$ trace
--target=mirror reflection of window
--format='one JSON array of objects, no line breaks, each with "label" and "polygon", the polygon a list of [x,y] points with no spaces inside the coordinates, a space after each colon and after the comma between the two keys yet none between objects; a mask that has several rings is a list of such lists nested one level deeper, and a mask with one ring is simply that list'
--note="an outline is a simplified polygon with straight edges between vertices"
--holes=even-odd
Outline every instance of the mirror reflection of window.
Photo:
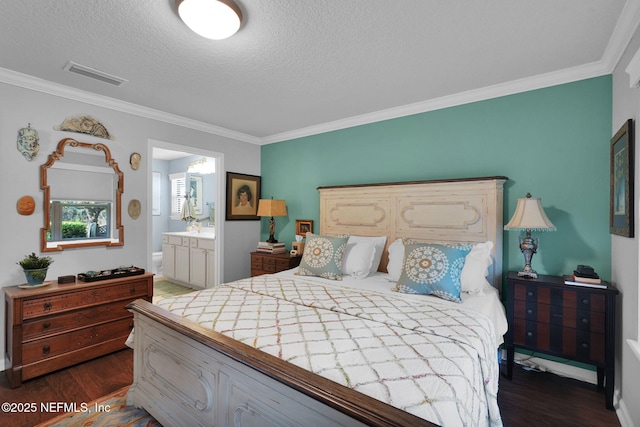
[{"label": "mirror reflection of window", "polygon": [[102,245],[111,246],[122,246],[124,231],[121,221],[120,209],[124,178],[105,144],[93,144],[76,141],[70,138],[65,138],[58,143],[57,150],[50,155],[47,162],[41,166],[41,187],[44,191],[45,204],[44,208],[45,216],[44,227],[41,231],[41,248],[42,252],[62,250],[67,247],[77,247]]}]

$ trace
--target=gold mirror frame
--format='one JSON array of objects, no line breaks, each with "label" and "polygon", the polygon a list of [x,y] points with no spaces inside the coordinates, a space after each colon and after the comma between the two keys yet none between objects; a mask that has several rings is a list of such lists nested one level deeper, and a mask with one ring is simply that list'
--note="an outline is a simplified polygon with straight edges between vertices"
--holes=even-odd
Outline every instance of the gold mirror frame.
[{"label": "gold mirror frame", "polygon": [[[65,138],[58,143],[56,151],[50,154],[47,162],[40,167],[41,175],[41,181],[40,186],[44,193],[44,203],[43,207],[44,217],[44,226],[41,230],[41,252],[52,252],[61,251],[67,248],[71,248],[97,246],[124,246],[124,228],[122,224],[121,209],[121,200],[124,189],[124,175],[112,157],[110,151],[107,146],[101,143],[94,144],[77,141],[71,138]],[[114,236],[117,235],[117,239],[114,237],[108,240],[95,240],[78,242],[78,241],[67,243],[60,241],[56,241],[57,245],[54,247],[47,247],[47,235],[50,230],[50,187],[47,182],[47,173],[49,168],[53,166],[56,161],[64,157],[64,152],[66,146],[73,147],[81,147],[97,151],[102,151],[105,157],[105,161],[114,171],[117,176],[117,185],[115,197],[115,217],[116,223],[114,229]]]}]

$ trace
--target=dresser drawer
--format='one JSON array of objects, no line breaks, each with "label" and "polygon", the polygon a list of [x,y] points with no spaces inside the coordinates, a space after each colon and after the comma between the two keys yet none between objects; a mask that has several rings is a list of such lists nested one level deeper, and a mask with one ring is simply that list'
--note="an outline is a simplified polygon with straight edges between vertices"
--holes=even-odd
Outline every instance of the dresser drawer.
[{"label": "dresser drawer", "polygon": [[53,316],[49,316],[23,322],[23,342],[38,338],[44,336],[79,328],[89,325],[96,324],[120,318],[129,318],[132,314],[124,307],[134,299],[127,299],[127,300],[79,310],[64,314]]},{"label": "dresser drawer", "polygon": [[22,348],[22,358],[23,364],[27,364],[50,358],[80,349],[91,346],[123,336],[123,343],[133,326],[133,317],[123,319],[113,322],[90,327],[25,343]]},{"label": "dresser drawer", "polygon": [[44,296],[37,298],[23,300],[22,308],[23,312],[23,319],[29,319],[60,312],[68,311],[78,307],[124,299],[134,299],[138,297],[146,296],[148,292],[148,280],[133,280],[129,282],[106,287],[98,287],[50,296]]}]

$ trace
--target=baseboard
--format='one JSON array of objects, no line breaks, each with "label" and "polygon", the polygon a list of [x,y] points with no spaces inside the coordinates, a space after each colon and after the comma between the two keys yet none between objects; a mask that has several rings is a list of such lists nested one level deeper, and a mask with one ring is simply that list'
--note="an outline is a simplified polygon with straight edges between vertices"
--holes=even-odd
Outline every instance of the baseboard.
[{"label": "baseboard", "polygon": [[634,423],[628,411],[627,406],[624,401],[620,396],[619,390],[615,390],[614,395],[614,406],[616,409],[616,414],[621,425],[621,427],[635,427]]}]

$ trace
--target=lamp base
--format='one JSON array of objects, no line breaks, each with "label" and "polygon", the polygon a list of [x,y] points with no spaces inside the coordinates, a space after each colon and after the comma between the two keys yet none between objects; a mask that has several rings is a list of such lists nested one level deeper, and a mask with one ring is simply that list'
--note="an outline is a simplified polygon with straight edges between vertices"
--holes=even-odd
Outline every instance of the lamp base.
[{"label": "lamp base", "polygon": [[518,277],[525,277],[535,279],[539,278],[538,277],[538,273],[533,270],[525,271],[525,269],[523,269],[523,270],[517,273]]}]

